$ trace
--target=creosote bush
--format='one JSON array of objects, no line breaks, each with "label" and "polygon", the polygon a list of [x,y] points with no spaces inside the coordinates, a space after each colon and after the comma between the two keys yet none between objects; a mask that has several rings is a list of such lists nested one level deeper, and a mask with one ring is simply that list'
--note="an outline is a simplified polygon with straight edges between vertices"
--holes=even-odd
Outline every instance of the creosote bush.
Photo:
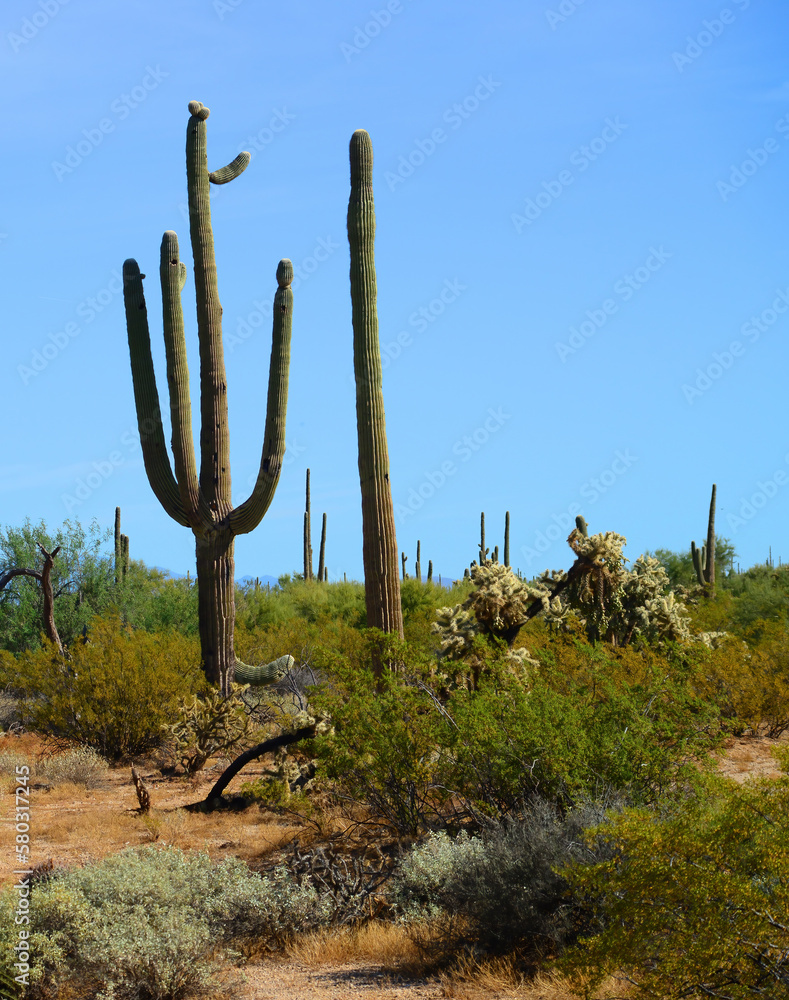
[{"label": "creosote bush", "polygon": [[17,663],[17,675],[10,681],[21,697],[20,710],[24,724],[56,742],[89,746],[112,761],[156,749],[162,742],[162,726],[176,721],[179,699],[202,689],[204,683],[199,669],[200,657],[198,641],[169,633],[153,635],[124,626],[118,615],[93,618],[86,642],[77,640],[63,657],[48,643],[38,650],[25,653]]},{"label": "creosote bush", "polygon": [[615,652],[590,645],[576,636],[561,635],[555,645],[544,628],[526,637],[539,662],[526,674],[513,670],[510,658],[489,649],[476,686],[459,686],[442,694],[433,687],[435,661],[389,641],[387,657],[400,666],[377,681],[369,667],[339,660],[330,666],[330,679],[313,694],[314,708],[332,719],[333,730],[316,741],[321,770],[340,797],[363,803],[398,834],[412,836],[459,821],[481,827],[488,816],[499,820],[536,795],[571,807],[597,785],[622,790],[638,802],[653,801],[722,741],[723,731],[716,707],[698,694],[679,653],[673,661],[664,654],[630,647]]}]

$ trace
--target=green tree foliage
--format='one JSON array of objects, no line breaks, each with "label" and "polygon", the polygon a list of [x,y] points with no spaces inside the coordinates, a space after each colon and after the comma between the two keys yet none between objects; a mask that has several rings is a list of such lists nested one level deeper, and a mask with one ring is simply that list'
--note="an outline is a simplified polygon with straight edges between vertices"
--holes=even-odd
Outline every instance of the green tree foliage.
[{"label": "green tree foliage", "polygon": [[786,835],[786,818],[789,813],[789,776],[776,781],[756,780],[740,785],[725,779],[713,779],[690,798],[681,798],[659,810],[634,809],[614,818],[601,830],[616,850],[615,857],[592,868],[569,871],[573,891],[601,898],[605,931],[568,958],[568,968],[589,978],[592,989],[610,972],[621,968],[638,988],[638,995],[674,1000],[693,997],[704,998],[787,1000],[789,994],[789,842]]},{"label": "green tree foliage", "polygon": [[[679,551],[674,551],[664,548],[660,548],[646,554],[655,558],[662,564],[667,573],[671,588],[683,587],[689,589],[696,587],[698,583],[690,549]],[[736,553],[733,543],[728,539],[716,536],[715,546],[716,582],[725,587],[729,586],[732,578],[736,576],[733,572]]]},{"label": "green tree foliage", "polygon": [[[56,626],[64,645],[69,646],[94,614],[105,611],[114,598],[114,571],[112,559],[100,550],[111,534],[102,531],[95,519],[86,530],[78,520],[67,520],[54,532],[49,532],[43,520],[34,525],[28,518],[20,528],[0,528],[0,573],[15,567],[39,569],[42,561],[38,542],[50,552],[59,545],[60,551],[55,559],[51,577],[55,597],[54,610]],[[16,653],[39,647],[41,642],[43,599],[38,581],[21,575],[13,579],[0,593],[0,647]]]}]

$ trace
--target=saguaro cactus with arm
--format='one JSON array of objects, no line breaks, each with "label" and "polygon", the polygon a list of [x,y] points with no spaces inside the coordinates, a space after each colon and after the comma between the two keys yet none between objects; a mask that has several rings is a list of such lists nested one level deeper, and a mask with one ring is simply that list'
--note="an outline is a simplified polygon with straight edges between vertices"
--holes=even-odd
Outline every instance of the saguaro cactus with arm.
[{"label": "saguaro cactus with arm", "polygon": [[210,109],[192,100],[187,128],[187,180],[200,353],[201,457],[199,477],[193,443],[189,383],[181,295],[186,278],[186,266],[180,261],[177,235],[169,230],[162,238],[160,261],[165,347],[171,413],[174,474],[166,448],[151,350],[141,271],[133,258],[123,263],[124,294],[135,399],[145,467],[152,489],[169,515],[181,525],[192,528],[196,541],[199,620],[203,666],[206,676],[227,695],[233,680],[262,684],[282,672],[277,666],[250,667],[236,660],[234,649],[234,536],[252,531],[261,521],[273,498],[283,462],[292,312],[292,263],[286,259],[279,262],[273,310],[273,334],[263,448],[258,476],[252,494],[240,507],[232,508],[226,382],[221,331],[221,313],[210,214],[209,185],[230,182],[249,164],[249,153],[243,153],[224,168],[208,174],[205,124]]},{"label": "saguaro cactus with arm", "polygon": [[[389,475],[389,467],[382,385],[382,371],[378,331],[376,278],[374,256],[375,217],[372,180],[373,156],[371,140],[366,130],[356,130],[350,141],[350,163],[351,185],[347,222],[350,251],[350,271],[359,464],[362,504],[363,536],[363,555],[367,625],[403,637],[403,624],[398,571],[398,553]],[[377,671],[382,670],[382,664],[374,664]]]}]

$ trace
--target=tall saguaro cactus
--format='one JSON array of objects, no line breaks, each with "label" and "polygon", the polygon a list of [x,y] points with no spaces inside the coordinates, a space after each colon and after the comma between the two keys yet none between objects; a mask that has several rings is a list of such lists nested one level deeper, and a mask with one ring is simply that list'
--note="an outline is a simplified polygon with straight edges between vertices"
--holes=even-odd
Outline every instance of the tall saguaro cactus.
[{"label": "tall saguaro cactus", "polygon": [[[360,484],[362,497],[363,547],[367,625],[403,637],[403,624],[398,571],[398,552],[390,484],[382,384],[382,371],[378,331],[376,275],[374,257],[375,218],[372,178],[373,152],[370,137],[365,130],[356,130],[350,141],[350,175],[351,186],[347,222],[350,251],[350,270]],[[375,664],[376,671],[382,671],[382,664]]]},{"label": "tall saguaro cactus", "polygon": [[303,575],[305,581],[313,580],[313,552],[311,542],[311,513],[310,490],[310,470],[306,469],[306,493],[303,538],[304,560],[304,568]]},{"label": "tall saguaro cactus", "polygon": [[133,258],[123,265],[125,305],[135,399],[145,467],[152,489],[169,515],[181,525],[192,528],[196,541],[199,623],[205,675],[227,695],[233,680],[259,684],[272,679],[278,670],[273,664],[253,668],[236,660],[234,648],[234,536],[252,531],[260,522],[273,499],[285,452],[285,429],[292,314],[292,263],[285,258],[279,262],[273,310],[273,334],[263,446],[258,476],[251,496],[238,507],[232,508],[226,381],[221,330],[221,314],[209,203],[210,183],[223,184],[236,178],[249,164],[249,153],[241,153],[228,165],[210,174],[207,167],[206,122],[210,110],[194,100],[189,105],[186,148],[188,196],[199,336],[201,416],[199,476],[193,444],[191,409],[181,293],[186,279],[186,266],[180,261],[177,235],[169,230],[162,238],[160,261],[167,377],[170,394],[174,474],[166,448],[151,350],[141,271]]},{"label": "tall saguaro cactus", "polygon": [[699,552],[693,540],[691,544],[691,553],[694,567],[699,584],[705,588],[710,597],[715,597],[715,519],[716,497],[716,484],[713,484],[710,504],[706,543]]}]

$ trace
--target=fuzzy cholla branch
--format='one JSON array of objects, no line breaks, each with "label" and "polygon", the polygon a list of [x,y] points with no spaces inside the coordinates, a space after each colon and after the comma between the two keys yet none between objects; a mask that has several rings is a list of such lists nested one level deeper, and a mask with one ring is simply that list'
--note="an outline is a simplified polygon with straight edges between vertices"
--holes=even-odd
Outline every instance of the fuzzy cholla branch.
[{"label": "fuzzy cholla branch", "polygon": [[213,690],[205,696],[194,696],[180,705],[180,720],[167,728],[171,746],[170,753],[189,775],[201,770],[210,757],[235,748],[250,735],[251,723],[243,697],[250,685],[233,684],[226,699],[219,690]]},{"label": "fuzzy cholla branch", "polygon": [[536,601],[547,599],[548,591],[541,587],[535,587],[518,579],[510,568],[498,563],[488,563],[483,566],[474,566],[471,571],[471,579],[476,588],[461,606],[464,610],[472,612],[479,627],[484,633],[505,640],[510,648],[520,629],[529,619],[529,610]]}]

